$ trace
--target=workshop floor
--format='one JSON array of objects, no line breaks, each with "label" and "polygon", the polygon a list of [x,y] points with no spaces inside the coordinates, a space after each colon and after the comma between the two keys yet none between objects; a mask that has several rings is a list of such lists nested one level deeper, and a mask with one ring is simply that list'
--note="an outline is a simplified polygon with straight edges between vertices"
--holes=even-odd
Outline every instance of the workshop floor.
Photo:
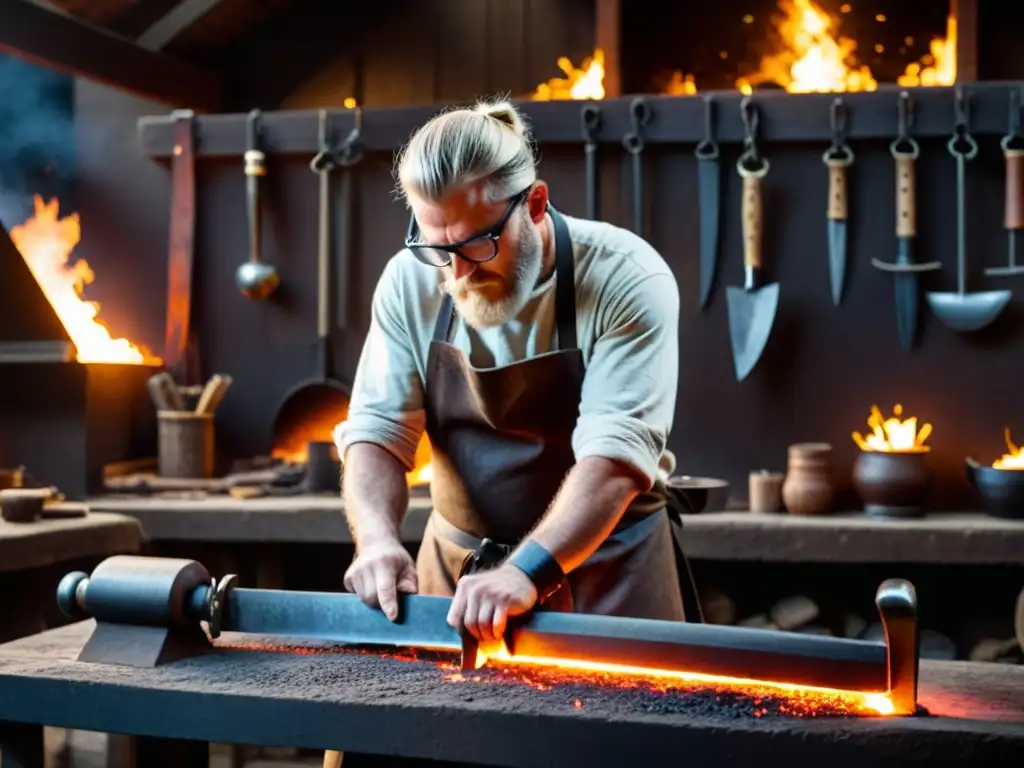
[{"label": "workshop floor", "polygon": [[[108,740],[105,734],[82,731],[71,731],[55,728],[47,728],[45,736],[46,752],[46,768],[146,768],[142,766],[123,766],[114,761],[108,762]],[[229,747],[215,744],[211,749],[211,757],[209,768],[308,768],[322,765],[322,758],[313,757],[301,758],[288,754],[289,750],[261,750],[258,755],[244,761],[239,765],[233,765]]]}]

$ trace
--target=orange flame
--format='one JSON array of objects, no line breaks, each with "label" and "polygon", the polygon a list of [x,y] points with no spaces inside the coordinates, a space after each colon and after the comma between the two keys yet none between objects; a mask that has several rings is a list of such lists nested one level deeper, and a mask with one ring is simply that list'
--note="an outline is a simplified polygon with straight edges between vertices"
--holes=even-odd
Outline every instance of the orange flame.
[{"label": "orange flame", "polygon": [[932,425],[926,422],[918,431],[916,416],[903,420],[899,418],[903,412],[902,405],[896,404],[893,410],[894,416],[885,420],[876,404],[872,406],[868,424],[873,429],[865,439],[859,432],[853,432],[852,437],[862,451],[898,453],[917,453],[930,451],[930,447],[924,445],[932,430]]},{"label": "orange flame", "polygon": [[59,201],[55,198],[46,204],[38,194],[34,198],[34,215],[10,230],[10,237],[77,349],[77,360],[81,363],[116,363],[160,365],[162,361],[147,350],[123,338],[113,338],[108,330],[97,318],[100,307],[98,303],[84,300],[81,295],[84,287],[95,279],[95,273],[83,258],[69,265],[70,254],[81,239],[79,214],[75,213],[59,219]]},{"label": "orange flame", "polygon": [[1004,455],[993,463],[993,468],[1011,470],[1024,470],[1024,448],[1019,447],[1014,444],[1011,438],[1011,433],[1009,427],[1007,427],[1004,434],[1009,453]]},{"label": "orange flame", "polygon": [[575,67],[568,57],[560,57],[557,62],[565,77],[556,77],[538,85],[531,98],[535,101],[604,99],[605,95],[604,83],[605,59],[603,49],[597,48],[592,56],[585,59],[579,68]]},{"label": "orange flame", "polygon": [[929,86],[948,86],[956,83],[957,65],[956,57],[957,41],[957,19],[951,15],[947,17],[946,37],[933,39],[930,43],[930,53],[917,62],[908,65],[904,73],[897,80],[898,85],[906,87]]}]

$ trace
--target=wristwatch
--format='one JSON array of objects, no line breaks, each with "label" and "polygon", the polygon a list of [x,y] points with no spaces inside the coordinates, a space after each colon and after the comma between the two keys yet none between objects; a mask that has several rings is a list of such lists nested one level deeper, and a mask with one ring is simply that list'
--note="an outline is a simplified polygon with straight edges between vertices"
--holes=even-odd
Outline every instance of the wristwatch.
[{"label": "wristwatch", "polygon": [[542,603],[555,592],[557,591],[565,579],[565,574],[555,557],[542,546],[533,540],[527,539],[510,555],[506,562],[522,571],[534,584],[538,592],[538,603]]}]

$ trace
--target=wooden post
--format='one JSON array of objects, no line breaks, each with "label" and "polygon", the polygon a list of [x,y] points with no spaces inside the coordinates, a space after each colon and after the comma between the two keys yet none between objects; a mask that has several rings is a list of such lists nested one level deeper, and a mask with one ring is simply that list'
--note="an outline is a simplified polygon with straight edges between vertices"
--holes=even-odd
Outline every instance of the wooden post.
[{"label": "wooden post", "polygon": [[619,98],[621,94],[621,66],[620,62],[621,34],[621,0],[596,0],[596,19],[595,46],[604,52],[604,79],[605,98]]},{"label": "wooden post", "polygon": [[970,83],[978,81],[978,74],[979,0],[950,0],[950,12],[956,20],[957,29],[956,60],[956,81],[962,83]]}]

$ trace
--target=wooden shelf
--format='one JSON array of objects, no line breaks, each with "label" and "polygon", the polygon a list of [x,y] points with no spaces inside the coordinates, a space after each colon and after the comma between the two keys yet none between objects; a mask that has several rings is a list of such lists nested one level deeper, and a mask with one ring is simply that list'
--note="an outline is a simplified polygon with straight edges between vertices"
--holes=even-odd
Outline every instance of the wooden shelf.
[{"label": "wooden shelf", "polygon": [[[811,517],[751,514],[747,512],[713,512],[687,517],[684,522],[687,555],[696,559],[779,562],[980,564],[1024,565],[1024,521],[1002,520],[971,512],[935,513],[918,520],[879,519],[856,513]],[[351,533],[345,520],[343,501],[334,497],[301,497],[243,500],[220,497],[194,498],[120,497],[102,497],[89,501],[92,509],[125,514],[138,520],[149,540],[227,542],[352,543]],[[429,498],[415,498],[403,525],[403,541],[419,543],[430,508]]]}]

